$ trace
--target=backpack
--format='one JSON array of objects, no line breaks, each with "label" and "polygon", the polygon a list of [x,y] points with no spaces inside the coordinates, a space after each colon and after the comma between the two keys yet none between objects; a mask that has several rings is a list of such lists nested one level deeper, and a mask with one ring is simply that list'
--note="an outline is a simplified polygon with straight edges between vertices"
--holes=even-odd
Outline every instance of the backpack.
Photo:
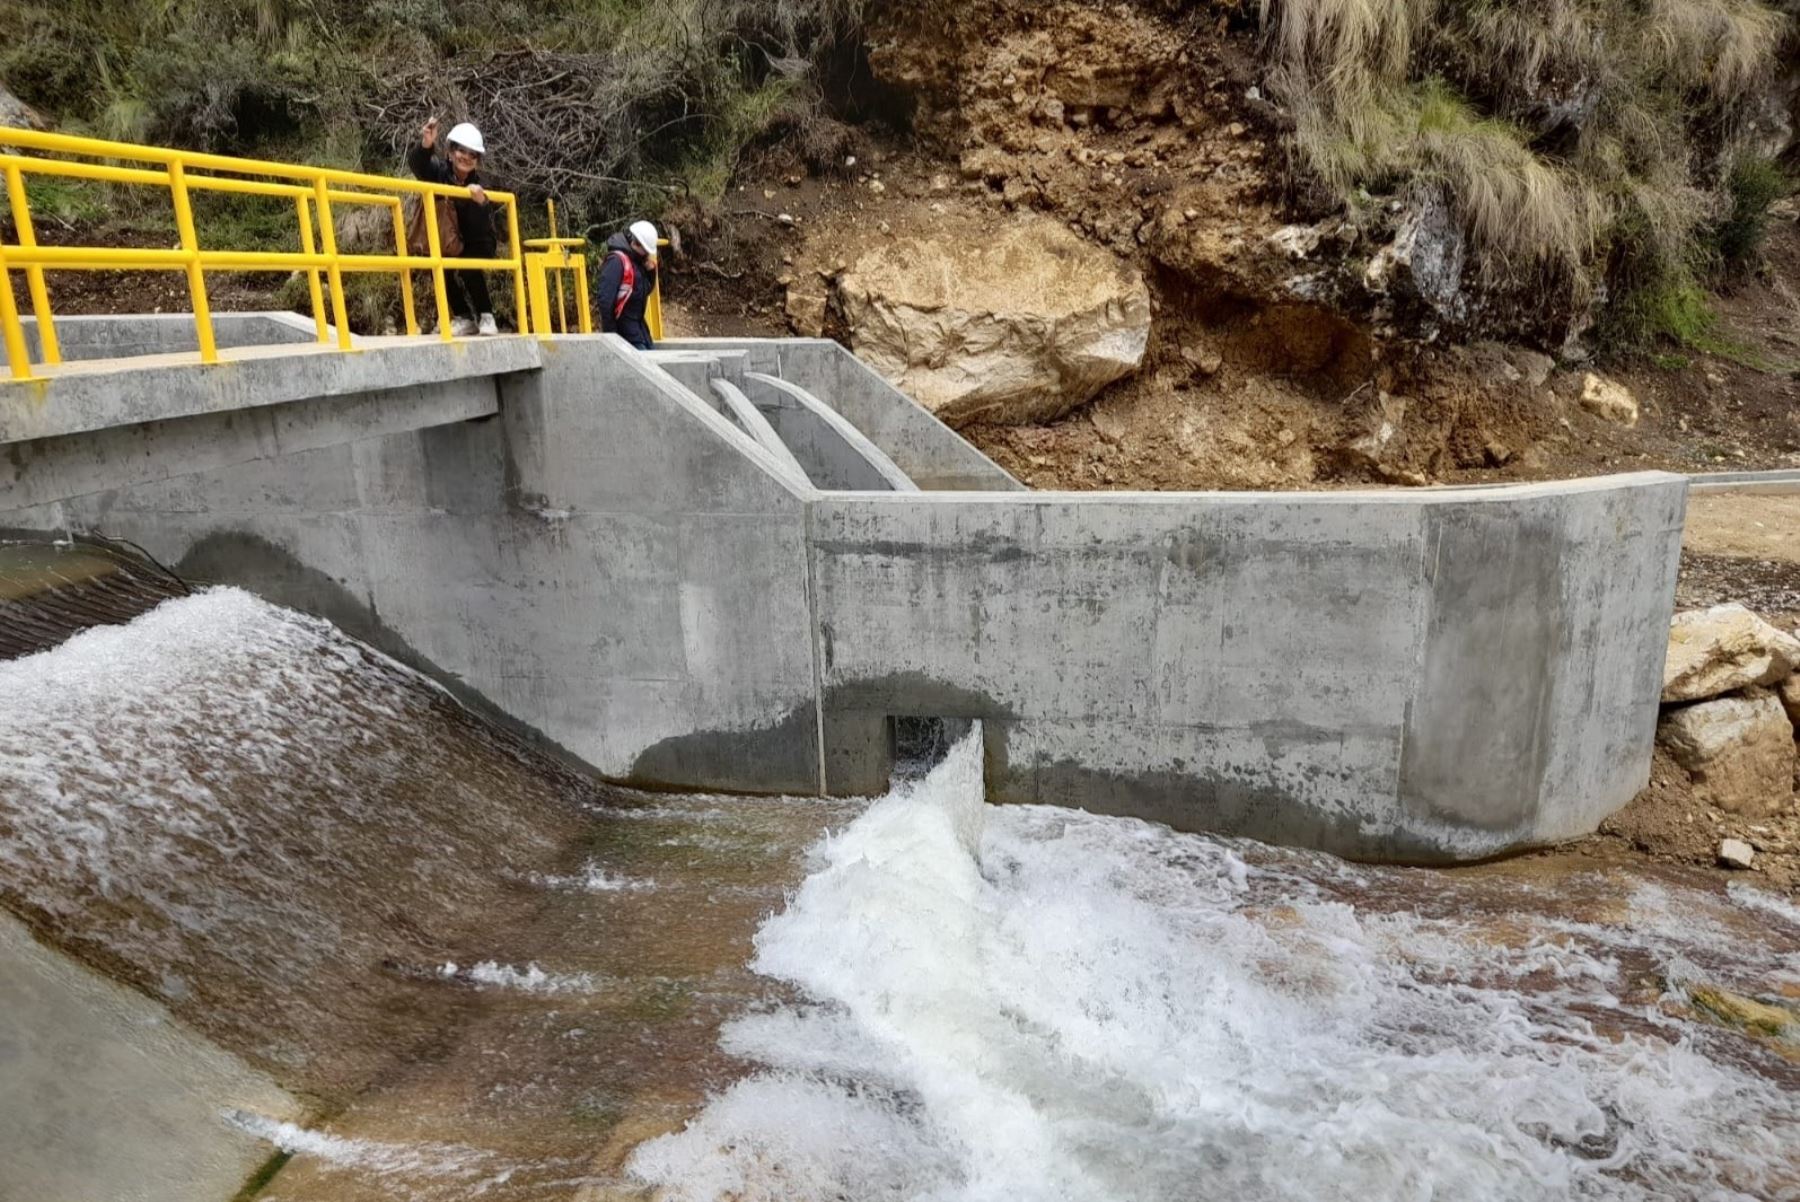
[{"label": "backpack", "polygon": [[614,250],[610,253],[621,259],[622,269],[619,291],[613,303],[613,316],[615,320],[622,316],[624,310],[634,291],[636,280],[636,269],[630,255],[624,251]]},{"label": "backpack", "polygon": [[[408,254],[414,256],[430,256],[429,233],[424,217],[424,194],[408,193],[403,200],[403,216]],[[464,247],[456,199],[449,196],[434,196],[430,198],[436,205],[440,247],[444,257],[460,257]]]}]

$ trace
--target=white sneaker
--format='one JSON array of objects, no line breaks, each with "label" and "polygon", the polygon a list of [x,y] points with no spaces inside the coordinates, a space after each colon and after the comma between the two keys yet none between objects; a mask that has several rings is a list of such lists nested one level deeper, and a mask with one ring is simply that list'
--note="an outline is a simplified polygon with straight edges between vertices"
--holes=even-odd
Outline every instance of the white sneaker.
[{"label": "white sneaker", "polygon": [[478,328],[477,332],[481,335],[485,336],[498,335],[498,329],[494,316],[490,313],[482,313],[479,318]]},{"label": "white sneaker", "polygon": [[458,316],[452,319],[450,326],[450,334],[455,337],[463,337],[475,335],[477,327],[476,322],[470,318]]}]

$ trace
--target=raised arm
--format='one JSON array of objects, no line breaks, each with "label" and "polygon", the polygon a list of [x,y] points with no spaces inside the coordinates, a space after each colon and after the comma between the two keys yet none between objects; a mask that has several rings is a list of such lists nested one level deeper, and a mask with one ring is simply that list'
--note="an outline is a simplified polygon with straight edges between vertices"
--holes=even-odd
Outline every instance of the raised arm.
[{"label": "raised arm", "polygon": [[431,118],[423,126],[419,143],[410,149],[407,158],[409,168],[416,178],[429,182],[442,182],[442,171],[435,157],[435,150],[438,122],[436,118]]}]

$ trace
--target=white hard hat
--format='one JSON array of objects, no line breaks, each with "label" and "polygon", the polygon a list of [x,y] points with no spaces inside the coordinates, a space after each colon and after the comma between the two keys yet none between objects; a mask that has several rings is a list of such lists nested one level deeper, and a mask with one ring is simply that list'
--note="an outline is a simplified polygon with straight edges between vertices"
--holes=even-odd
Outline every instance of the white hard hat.
[{"label": "white hard hat", "polygon": [[658,247],[659,237],[656,227],[649,221],[641,220],[631,224],[627,231],[646,251],[651,259],[657,258],[659,253]]},{"label": "white hard hat", "polygon": [[452,128],[447,137],[448,144],[452,146],[460,146],[480,155],[485,155],[485,146],[481,133],[475,125],[463,121]]}]

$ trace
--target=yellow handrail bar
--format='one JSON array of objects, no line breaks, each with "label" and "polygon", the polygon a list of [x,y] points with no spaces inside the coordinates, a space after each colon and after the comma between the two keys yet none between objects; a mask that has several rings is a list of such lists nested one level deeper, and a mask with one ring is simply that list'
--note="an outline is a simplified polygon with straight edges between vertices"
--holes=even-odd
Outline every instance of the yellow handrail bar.
[{"label": "yellow handrail bar", "polygon": [[[319,179],[375,191],[401,191],[466,198],[467,188],[399,177],[382,176],[333,168],[316,167],[153,147],[9,127],[0,127],[0,144],[100,158],[132,159],[143,162],[182,163],[183,167],[303,180],[309,183]],[[487,191],[488,197],[508,203],[514,199],[511,192]]]},{"label": "yellow handrail bar", "polygon": [[[62,160],[35,159],[0,153],[0,170],[13,167],[36,174],[54,175],[108,182],[169,186],[169,172]],[[313,189],[308,186],[190,174],[186,176],[187,188],[275,197],[312,197]],[[398,196],[334,189],[330,194],[334,203],[352,203],[398,206],[402,200]]]},{"label": "yellow handrail bar", "polygon": [[[61,359],[44,276],[46,270],[182,270],[187,278],[202,363],[219,359],[204,274],[209,270],[291,270],[305,272],[320,343],[328,341],[325,276],[339,348],[351,350],[344,273],[389,272],[399,277],[407,333],[419,332],[410,284],[413,269],[431,270],[441,337],[451,339],[446,268],[511,271],[520,333],[533,332],[516,198],[510,191],[486,190],[487,199],[508,209],[509,253],[487,258],[445,258],[434,197],[466,198],[466,188],[398,177],[132,144],[0,126],[0,146],[28,153],[0,153],[0,176],[4,181],[18,241],[0,244],[0,329],[13,377],[32,378],[21,322],[8,274],[15,268],[25,271],[45,364],[55,365]],[[34,235],[24,177],[30,173],[169,189],[180,241],[179,248],[40,246]],[[292,199],[299,233],[299,252],[204,249],[192,204],[195,190]],[[392,255],[339,253],[331,206],[342,204],[382,206],[391,211],[396,251]],[[421,196],[428,254],[408,252],[401,201],[407,195]],[[104,163],[40,157],[31,152],[80,156]]]}]

